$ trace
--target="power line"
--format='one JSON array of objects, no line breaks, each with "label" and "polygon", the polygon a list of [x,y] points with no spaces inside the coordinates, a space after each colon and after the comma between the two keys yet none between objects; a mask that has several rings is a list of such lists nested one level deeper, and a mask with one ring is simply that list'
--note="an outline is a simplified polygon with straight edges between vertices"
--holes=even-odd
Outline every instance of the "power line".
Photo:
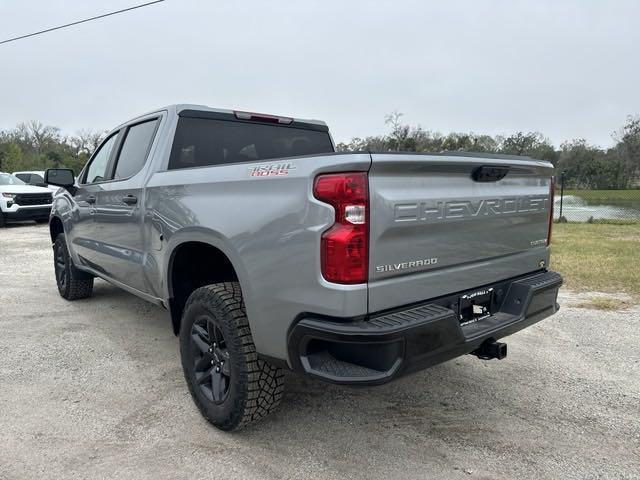
[{"label": "power line", "polygon": [[57,30],[84,23],[95,20],[114,15],[137,9],[159,3],[166,1],[164,0],[157,0],[138,5],[89,18],[66,24],[35,32],[28,34],[0,41],[0,45],[11,42],[27,38]]}]

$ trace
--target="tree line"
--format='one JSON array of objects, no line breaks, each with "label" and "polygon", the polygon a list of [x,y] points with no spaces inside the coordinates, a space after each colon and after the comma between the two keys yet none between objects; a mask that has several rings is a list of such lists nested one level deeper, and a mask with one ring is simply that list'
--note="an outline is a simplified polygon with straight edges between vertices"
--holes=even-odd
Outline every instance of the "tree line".
[{"label": "tree line", "polygon": [[506,136],[494,136],[471,133],[450,133],[446,135],[417,126],[408,125],[402,122],[402,113],[394,112],[386,117],[385,122],[390,130],[387,134],[362,138],[354,138],[349,142],[337,144],[338,151],[383,151],[440,152],[450,151],[463,152],[481,152],[502,154],[525,155],[530,157],[549,161],[556,166],[558,173],[564,172],[565,184],[568,188],[600,189],[640,188],[640,116],[629,116],[625,124],[613,134],[614,145],[610,148],[603,148],[590,144],[584,139],[575,139],[563,142],[557,149],[545,136],[538,132],[519,132]]},{"label": "tree line", "polygon": [[[540,132],[519,132],[506,136],[494,136],[471,133],[454,132],[446,134],[402,123],[402,113],[394,112],[386,117],[385,121],[390,131],[386,134],[353,139],[337,145],[338,151],[390,151],[441,152],[445,151],[476,152],[523,155],[550,161],[565,175],[565,186],[572,188],[603,189],[640,188],[640,116],[629,116],[625,124],[613,134],[614,144],[611,148],[603,148],[590,144],[583,139],[576,139],[564,142],[557,148]],[[13,129],[0,132],[0,171],[11,172],[23,170],[42,170],[55,167],[68,167],[78,173],[105,136],[106,131],[83,130],[69,136],[63,135],[59,128],[33,121],[19,124]]]},{"label": "tree line", "polygon": [[107,132],[105,131],[82,130],[71,136],[63,136],[59,128],[45,125],[36,121],[18,124],[13,130],[0,131],[0,171],[7,172],[26,170],[44,170],[48,168],[61,167],[72,168],[77,174],[81,170],[93,151],[97,148]]}]

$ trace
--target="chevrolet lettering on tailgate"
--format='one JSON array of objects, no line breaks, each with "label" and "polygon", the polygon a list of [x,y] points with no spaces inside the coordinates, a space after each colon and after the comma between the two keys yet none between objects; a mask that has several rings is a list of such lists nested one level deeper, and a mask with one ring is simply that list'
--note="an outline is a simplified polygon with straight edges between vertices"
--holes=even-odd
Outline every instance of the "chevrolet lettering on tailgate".
[{"label": "chevrolet lettering on tailgate", "polygon": [[548,196],[522,196],[504,198],[482,199],[478,201],[459,200],[445,201],[424,201],[416,203],[404,203],[395,205],[395,222],[426,221],[444,221],[454,219],[495,216],[514,214],[544,212],[547,208]]}]

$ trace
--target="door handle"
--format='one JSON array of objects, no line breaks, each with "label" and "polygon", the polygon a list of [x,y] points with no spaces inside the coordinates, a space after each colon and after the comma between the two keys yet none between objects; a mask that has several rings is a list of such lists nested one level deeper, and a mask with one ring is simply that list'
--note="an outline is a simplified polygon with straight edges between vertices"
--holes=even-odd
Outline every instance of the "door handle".
[{"label": "door handle", "polygon": [[94,204],[96,201],[96,197],[92,195],[86,198],[86,202],[90,204]]},{"label": "door handle", "polygon": [[122,202],[128,205],[132,205],[136,204],[138,200],[136,196],[132,195],[128,195],[124,197],[123,196]]}]

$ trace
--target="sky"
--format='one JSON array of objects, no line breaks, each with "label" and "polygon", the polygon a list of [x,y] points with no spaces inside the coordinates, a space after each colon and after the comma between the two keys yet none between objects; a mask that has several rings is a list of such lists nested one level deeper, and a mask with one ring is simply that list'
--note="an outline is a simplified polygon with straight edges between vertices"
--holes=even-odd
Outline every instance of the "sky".
[{"label": "sky", "polygon": [[[161,4],[0,46],[0,129],[12,128],[19,122],[34,120],[60,127],[67,135],[82,129],[108,129],[139,114],[172,103],[188,103],[325,120],[337,141],[386,133],[385,114],[400,111],[406,123],[441,132],[461,131],[495,135],[523,131],[540,131],[557,145],[565,139],[580,138],[604,147],[612,145],[611,134],[623,125],[628,114],[640,114],[640,1],[542,0],[520,1],[477,0],[459,1],[396,0],[392,1],[324,0],[167,0]],[[0,0],[0,40],[138,4],[145,0],[26,0],[18,1]]]}]

